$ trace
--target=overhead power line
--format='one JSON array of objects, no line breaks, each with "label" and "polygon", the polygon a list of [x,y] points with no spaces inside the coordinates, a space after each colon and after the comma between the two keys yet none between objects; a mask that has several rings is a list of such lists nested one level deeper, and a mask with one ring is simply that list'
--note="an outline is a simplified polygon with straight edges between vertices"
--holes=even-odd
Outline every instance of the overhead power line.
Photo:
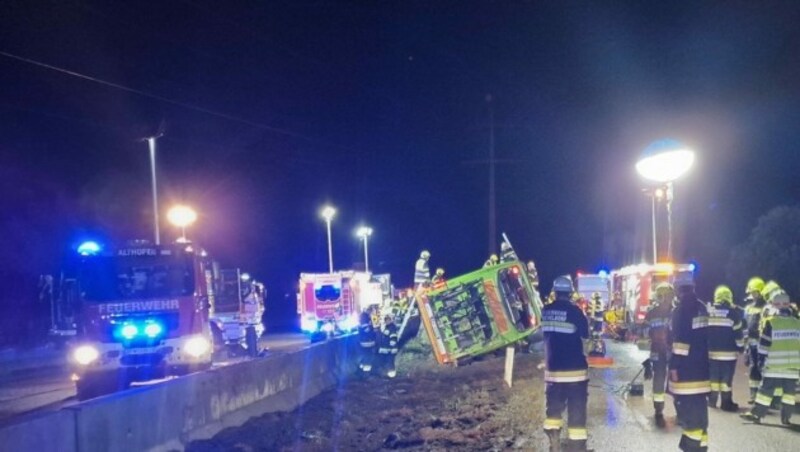
[{"label": "overhead power line", "polygon": [[169,104],[239,123],[270,132],[322,145],[343,149],[351,149],[350,147],[331,143],[299,133],[284,129],[259,123],[243,118],[191,104],[116,83],[105,80],[53,65],[0,50],[0,55],[11,59],[79,78],[84,80],[94,82],[112,88],[135,94]]}]

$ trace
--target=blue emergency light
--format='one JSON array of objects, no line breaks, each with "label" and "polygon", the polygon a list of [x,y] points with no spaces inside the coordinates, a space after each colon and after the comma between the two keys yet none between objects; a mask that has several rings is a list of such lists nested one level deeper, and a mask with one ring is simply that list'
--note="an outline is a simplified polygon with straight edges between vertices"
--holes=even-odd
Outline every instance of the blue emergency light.
[{"label": "blue emergency light", "polygon": [[87,241],[80,244],[77,249],[78,254],[82,256],[89,256],[98,254],[101,250],[100,246],[97,242],[93,241]]},{"label": "blue emergency light", "polygon": [[153,319],[147,319],[147,320],[135,322],[136,321],[127,321],[117,328],[116,332],[116,336],[122,338],[127,341],[130,341],[143,336],[149,339],[155,339],[164,334],[165,330],[164,326],[159,322]]}]

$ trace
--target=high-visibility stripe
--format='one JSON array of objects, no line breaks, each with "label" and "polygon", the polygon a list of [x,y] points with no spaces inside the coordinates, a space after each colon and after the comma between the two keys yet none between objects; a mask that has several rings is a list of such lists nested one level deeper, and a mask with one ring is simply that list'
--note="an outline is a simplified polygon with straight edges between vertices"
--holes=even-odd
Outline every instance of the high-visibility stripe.
[{"label": "high-visibility stripe", "polygon": [[728,318],[722,317],[709,317],[707,323],[709,327],[720,327],[733,328],[734,324],[733,320]]},{"label": "high-visibility stripe", "polygon": [[771,404],[773,396],[765,395],[760,392],[756,395],[755,403],[761,405],[769,407]]},{"label": "high-visibility stripe", "polygon": [[554,332],[561,333],[572,334],[576,332],[576,326],[573,324],[568,322],[552,321],[544,321],[541,323],[542,331],[545,332]]},{"label": "high-visibility stripe", "polygon": [[588,432],[586,428],[568,427],[567,435],[569,440],[588,440]]},{"label": "high-visibility stripe", "polygon": [[781,402],[786,405],[793,406],[796,404],[795,397],[794,395],[783,395],[781,399]]},{"label": "high-visibility stripe", "polygon": [[709,438],[707,433],[705,432],[704,432],[701,437],[700,444],[701,447],[707,447]]},{"label": "high-visibility stripe", "polygon": [[732,390],[732,389],[728,384],[723,382],[720,387],[721,392],[731,392]]},{"label": "high-visibility stripe", "polygon": [[672,352],[677,355],[688,356],[690,348],[690,345],[686,343],[674,342]]},{"label": "high-visibility stripe", "polygon": [[711,392],[712,391],[719,392],[721,387],[720,383],[715,382],[711,382],[710,385]]},{"label": "high-visibility stripe", "polygon": [[737,347],[739,348],[743,348],[745,344],[743,339],[739,339],[735,341]]},{"label": "high-visibility stripe", "polygon": [[692,329],[697,329],[704,328],[708,327],[708,324],[709,320],[707,316],[699,316],[692,319]]},{"label": "high-visibility stripe", "polygon": [[738,322],[740,323],[736,323],[733,327],[733,330],[736,331],[737,331],[743,328],[744,326],[742,322]]},{"label": "high-visibility stripe", "polygon": [[710,381],[696,381],[678,382],[670,381],[669,384],[671,392],[677,395],[691,395],[708,393],[710,390]]},{"label": "high-visibility stripe", "polygon": [[757,389],[760,385],[760,380],[756,380],[750,379],[749,382],[749,388],[753,389]]},{"label": "high-visibility stripe", "polygon": [[684,429],[682,434],[692,440],[700,442],[702,440],[703,434],[703,430],[701,429]]},{"label": "high-visibility stripe", "polygon": [[545,382],[559,382],[563,383],[572,382],[579,382],[584,381],[588,379],[588,372],[585,368],[581,370],[569,371],[545,371]]},{"label": "high-visibility stripe", "polygon": [[735,361],[737,358],[737,353],[734,351],[709,351],[709,359],[717,361]]},{"label": "high-visibility stripe", "polygon": [[763,377],[774,378],[797,379],[799,374],[798,370],[794,369],[779,369],[771,370],[773,369],[768,369],[763,371]]},{"label": "high-visibility stripe", "polygon": [[774,397],[781,397],[784,393],[784,391],[782,387],[776,387],[773,393]]},{"label": "high-visibility stripe", "polygon": [[552,418],[546,418],[543,426],[544,430],[557,430],[561,428],[563,424],[563,420],[560,418],[556,419]]},{"label": "high-visibility stripe", "polygon": [[665,400],[665,394],[663,393],[653,393],[653,401],[656,402],[664,402]]}]

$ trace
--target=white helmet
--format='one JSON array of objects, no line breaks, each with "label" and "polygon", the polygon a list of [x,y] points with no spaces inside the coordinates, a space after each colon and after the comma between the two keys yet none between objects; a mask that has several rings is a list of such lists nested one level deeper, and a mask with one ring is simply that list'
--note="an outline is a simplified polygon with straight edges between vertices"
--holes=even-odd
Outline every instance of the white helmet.
[{"label": "white helmet", "polygon": [[420,255],[420,258],[425,259],[429,259],[430,257],[430,252],[426,250],[423,250]]}]

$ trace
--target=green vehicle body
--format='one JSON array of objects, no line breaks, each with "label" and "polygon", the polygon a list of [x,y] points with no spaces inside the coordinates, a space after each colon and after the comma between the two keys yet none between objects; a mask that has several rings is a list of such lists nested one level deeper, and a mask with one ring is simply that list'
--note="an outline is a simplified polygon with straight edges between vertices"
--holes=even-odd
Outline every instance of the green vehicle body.
[{"label": "green vehicle body", "polygon": [[511,261],[478,270],[446,281],[416,295],[421,318],[437,360],[441,364],[457,364],[502,348],[527,338],[539,329],[541,318],[541,300],[538,293],[534,288],[522,262]]}]

